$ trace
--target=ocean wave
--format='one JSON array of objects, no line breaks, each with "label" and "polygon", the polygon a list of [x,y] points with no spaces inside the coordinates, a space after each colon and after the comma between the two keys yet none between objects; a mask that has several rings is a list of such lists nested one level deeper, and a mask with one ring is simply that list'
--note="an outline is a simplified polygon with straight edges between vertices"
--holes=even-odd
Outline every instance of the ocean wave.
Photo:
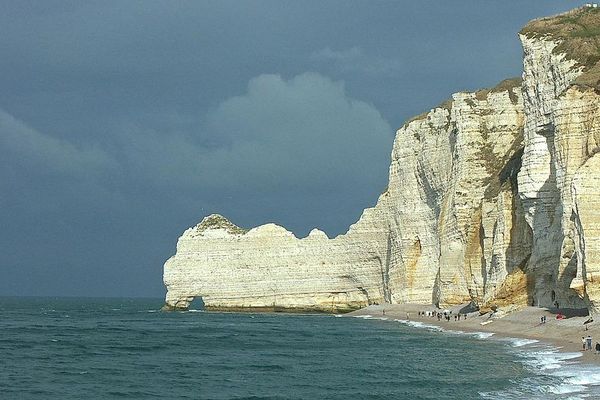
[{"label": "ocean wave", "polygon": [[483,339],[481,340],[487,339],[493,336],[495,334],[492,332],[468,332],[467,334],[474,336],[479,339]]},{"label": "ocean wave", "polygon": [[446,331],[444,328],[434,325],[427,324],[419,321],[408,320],[398,319],[394,319],[395,322],[398,322],[411,327],[425,329],[432,331],[437,331],[439,332]]},{"label": "ocean wave", "polygon": [[366,315],[361,315],[353,316],[354,318],[369,319],[373,318],[373,316],[372,315],[364,314]]},{"label": "ocean wave", "polygon": [[524,351],[519,354],[523,359],[523,363],[526,365],[536,369],[547,370],[551,370],[558,369],[564,366],[564,362],[581,357],[581,353],[576,352],[570,353],[564,353],[555,348],[549,347],[545,350],[530,350]]},{"label": "ocean wave", "polygon": [[[582,364],[576,361],[582,354],[578,352],[561,352],[559,348],[544,344],[538,340],[522,338],[493,338],[494,332],[466,332],[448,329],[418,321],[402,319],[394,319],[393,321],[415,328],[441,332],[445,334],[472,336],[481,340],[493,340],[504,343],[518,356],[518,360],[533,376],[516,381],[510,389],[496,392],[479,392],[481,398],[502,400],[503,399],[517,400],[524,399],[539,400],[543,399],[570,400],[600,398],[600,366]],[[366,315],[357,317],[367,319],[386,319]]]},{"label": "ocean wave", "polygon": [[508,341],[511,346],[514,347],[519,347],[528,346],[534,344],[539,343],[539,340],[532,339],[518,338],[503,338],[502,341]]},{"label": "ocean wave", "polygon": [[354,318],[358,318],[372,320],[381,320],[385,321],[390,320],[386,317],[377,317],[372,315],[368,315],[368,314],[366,315],[361,315],[353,316]]},{"label": "ocean wave", "polygon": [[582,364],[574,360],[581,356],[581,352],[560,352],[558,348],[552,346],[539,344],[539,341],[524,339],[509,339],[509,343],[519,357],[521,363],[534,375],[517,383],[510,391],[481,393],[481,397],[495,399],[519,399],[523,398],[534,399],[587,399],[600,397],[600,366]]},{"label": "ocean wave", "polygon": [[570,384],[579,385],[600,385],[600,367],[588,367],[583,365],[579,368],[575,369],[579,372],[576,374],[572,374],[568,371],[557,371],[555,375],[561,376],[565,375],[565,381]]}]

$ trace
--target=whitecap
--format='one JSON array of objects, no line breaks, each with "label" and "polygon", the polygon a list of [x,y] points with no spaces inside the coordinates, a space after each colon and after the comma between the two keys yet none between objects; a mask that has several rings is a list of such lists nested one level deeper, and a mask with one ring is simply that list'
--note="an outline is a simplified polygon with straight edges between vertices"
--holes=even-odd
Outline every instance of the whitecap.
[{"label": "whitecap", "polygon": [[533,400],[544,399],[569,400],[598,398],[598,385],[600,385],[600,367],[584,365],[571,361],[578,353],[558,353],[558,349],[549,347],[544,351],[532,351],[516,350],[520,356],[526,358],[524,364],[534,375],[518,381],[506,391],[481,393],[481,398],[502,399],[529,399]]},{"label": "whitecap", "polygon": [[409,320],[398,319],[394,319],[394,321],[398,322],[411,327],[418,328],[426,329],[432,331],[441,331],[439,332],[445,331],[445,329],[439,326],[426,324],[422,322]]},{"label": "whitecap", "polygon": [[518,353],[523,358],[522,363],[536,370],[553,370],[561,368],[564,362],[570,360],[580,357],[582,353],[561,353],[555,348],[548,347],[546,350],[531,350]]},{"label": "whitecap", "polygon": [[502,340],[510,341],[509,342],[512,347],[521,347],[531,345],[537,343],[539,343],[539,340],[532,339],[516,338],[507,338]]},{"label": "whitecap", "polygon": [[464,331],[456,330],[444,330],[445,332],[449,334],[460,335],[464,335],[465,333]]},{"label": "whitecap", "polygon": [[[515,338],[499,338],[494,340],[505,343],[518,356],[518,360],[529,372],[532,376],[513,382],[510,388],[495,392],[479,392],[481,398],[492,399],[507,399],[514,400],[518,399],[543,400],[551,399],[560,400],[581,400],[595,398],[600,398],[600,367],[586,365],[586,367],[574,360],[582,355],[578,352],[560,352],[559,348],[544,344],[535,339]],[[483,340],[491,338],[494,334],[493,332],[465,332],[457,330],[453,331],[436,325],[430,325],[422,322],[403,319],[394,319],[393,321],[416,328],[456,335],[468,335]],[[356,317],[367,319],[385,319],[366,315]]]},{"label": "whitecap", "polygon": [[479,339],[487,339],[493,336],[495,334],[492,332],[469,332],[468,334],[476,337]]},{"label": "whitecap", "polygon": [[359,316],[354,316],[354,318],[359,318],[373,320],[388,320],[388,318],[386,317],[378,317],[370,315],[357,315]]},{"label": "whitecap", "polygon": [[[559,348],[546,345],[527,346],[520,341],[521,346],[514,349],[515,353],[521,358],[520,362],[535,376],[522,381],[511,392],[522,396],[516,398],[547,399],[572,399],[597,398],[597,388],[600,384],[600,367],[592,365],[584,365],[574,360],[581,356],[581,352],[560,352]],[[593,396],[590,390],[594,390]],[[503,398],[493,396],[491,398]]]},{"label": "whitecap", "polygon": [[554,386],[552,385],[546,386],[545,389],[547,392],[555,394],[563,394],[580,393],[586,390],[585,386],[568,384],[562,383],[564,384],[559,384]]},{"label": "whitecap", "polygon": [[[513,382],[510,388],[495,392],[479,392],[481,398],[494,399],[522,399],[539,400],[543,399],[568,400],[579,400],[595,398],[600,398],[600,367],[581,364],[574,360],[582,355],[578,352],[560,352],[559,348],[544,344],[538,340],[521,338],[499,338],[494,340],[505,343],[518,356],[518,360],[529,372],[532,376]],[[416,328],[456,335],[468,335],[483,340],[491,338],[494,334],[493,332],[472,332],[454,331],[435,325],[430,325],[422,322],[403,319],[393,319],[393,321]],[[367,319],[386,319],[365,315],[355,317]]]}]

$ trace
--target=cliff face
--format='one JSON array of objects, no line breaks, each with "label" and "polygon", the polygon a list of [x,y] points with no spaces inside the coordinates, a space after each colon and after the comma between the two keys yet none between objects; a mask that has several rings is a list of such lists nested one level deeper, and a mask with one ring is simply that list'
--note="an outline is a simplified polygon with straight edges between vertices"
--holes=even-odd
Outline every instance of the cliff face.
[{"label": "cliff face", "polygon": [[597,313],[600,300],[598,286],[599,265],[595,257],[599,250],[598,225],[598,187],[600,170],[595,168],[599,125],[598,64],[600,53],[597,42],[600,25],[600,12],[596,9],[583,8],[558,16],[534,21],[524,28],[520,36],[524,50],[523,92],[526,119],[525,128],[525,148],[522,168],[518,178],[519,190],[525,208],[527,221],[533,231],[532,255],[528,267],[536,303],[549,305],[556,301],[566,306],[590,308],[592,313]]},{"label": "cliff face", "polygon": [[495,90],[454,94],[453,99],[408,123],[398,131],[393,148],[388,187],[374,208],[366,209],[360,219],[346,234],[329,240],[323,232],[314,229],[307,238],[299,239],[281,227],[271,224],[244,231],[220,216],[209,216],[195,227],[187,230],[178,241],[177,254],[165,263],[164,279],[167,287],[167,307],[186,309],[194,297],[201,296],[208,309],[289,309],[340,312],[376,303],[396,302],[450,303],[481,299],[526,257],[521,248],[528,237],[515,244],[510,233],[526,226],[522,215],[515,217],[515,180],[523,137],[523,109],[518,80],[503,82]]},{"label": "cliff face", "polygon": [[[393,217],[390,221],[392,265],[391,274],[392,301],[396,302],[459,303],[475,299],[480,303],[493,294],[494,288],[528,256],[528,237],[522,213],[518,213],[515,178],[519,167],[518,156],[522,148],[524,115],[518,80],[504,82],[491,91],[455,94],[446,107],[436,108],[426,115],[408,123],[397,132],[390,171],[389,198],[385,204],[380,201],[376,208],[384,206]],[[511,239],[511,231],[521,239],[518,243]]]},{"label": "cliff face", "polygon": [[386,228],[379,223],[384,218],[373,218],[374,210],[365,210],[360,222],[354,225],[347,234],[333,239],[328,239],[324,232],[314,229],[307,238],[299,239],[283,228],[274,224],[263,225],[246,232],[238,228],[228,229],[232,224],[221,216],[211,215],[195,227],[186,230],[178,242],[176,255],[166,262],[164,278],[168,291],[166,301],[169,308],[185,309],[194,297],[201,296],[207,309],[236,309],[320,311],[341,312],[362,307],[374,302],[383,302],[389,295],[385,286],[388,263],[386,259]]},{"label": "cliff face", "polygon": [[[270,223],[245,232],[217,214],[206,218],[198,225],[187,230],[178,241],[177,253],[165,263],[164,280],[167,287],[166,308],[185,309],[193,298],[201,296],[208,309],[306,310],[335,312],[346,311],[374,303],[396,303],[409,302],[451,304],[473,301],[480,305],[552,305],[556,300],[564,307],[589,307],[594,313],[600,303],[600,213],[597,205],[600,198],[600,156],[596,156],[600,143],[600,103],[594,82],[596,60],[583,50],[578,29],[589,31],[599,14],[596,9],[578,9],[568,15],[533,21],[520,34],[525,54],[523,80],[505,80],[494,89],[453,95],[451,100],[410,121],[397,131],[392,154],[388,187],[373,208],[367,209],[346,234],[330,239],[317,229],[301,240],[283,228]],[[570,52],[574,40],[579,50]]]}]

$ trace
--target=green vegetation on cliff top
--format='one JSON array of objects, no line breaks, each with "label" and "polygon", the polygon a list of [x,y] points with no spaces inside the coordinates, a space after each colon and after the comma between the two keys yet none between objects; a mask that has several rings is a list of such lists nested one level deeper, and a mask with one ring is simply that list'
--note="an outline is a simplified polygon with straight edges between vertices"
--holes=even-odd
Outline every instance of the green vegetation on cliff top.
[{"label": "green vegetation on cliff top", "polygon": [[[586,7],[581,7],[562,14],[538,19],[529,22],[519,33],[531,38],[547,38],[561,43],[553,50],[558,54],[565,54],[568,59],[575,60],[579,66],[583,67],[583,74],[576,79],[574,84],[585,87],[591,87],[600,92],[600,8]],[[508,91],[512,101],[516,104],[517,98],[511,89],[521,85],[521,78],[513,78],[502,81],[495,88],[478,90],[475,94],[477,100],[484,100],[490,92]],[[425,119],[431,111],[427,111],[407,120],[403,127],[414,121]],[[451,110],[453,100],[449,99],[433,109],[442,108]]]},{"label": "green vegetation on cliff top", "polygon": [[600,8],[582,7],[559,15],[533,20],[522,29],[520,33],[530,38],[546,38],[561,42],[553,51],[558,54],[563,53],[569,58],[576,61],[583,69],[584,73],[576,79],[575,85],[585,86],[600,90]]},{"label": "green vegetation on cliff top", "polygon": [[[505,79],[492,88],[482,89],[475,92],[475,98],[480,101],[485,100],[490,93],[495,93],[507,91],[512,103],[516,104],[518,100],[517,95],[511,90],[521,86],[522,80],[519,76],[513,78]],[[451,112],[453,103],[453,99],[448,99],[443,102],[431,110],[422,113],[407,120],[403,125],[403,127],[414,121],[426,119],[430,112],[436,109],[445,109]]]},{"label": "green vegetation on cliff top", "polygon": [[249,231],[239,227],[232,223],[224,217],[218,214],[211,214],[203,219],[200,224],[196,225],[196,231],[201,233],[207,230],[214,229],[224,229],[229,233],[242,235]]}]

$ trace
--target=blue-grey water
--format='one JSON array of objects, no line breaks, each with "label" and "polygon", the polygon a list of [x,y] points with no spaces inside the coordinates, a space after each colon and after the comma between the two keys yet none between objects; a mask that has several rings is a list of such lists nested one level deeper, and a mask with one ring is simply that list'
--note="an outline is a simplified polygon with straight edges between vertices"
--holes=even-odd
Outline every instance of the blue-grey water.
[{"label": "blue-grey water", "polygon": [[161,300],[48,298],[0,298],[0,399],[109,399],[113,398],[210,399],[567,399],[599,398],[600,370],[570,360],[575,354],[564,354],[544,345],[521,340],[496,340],[485,335],[440,332],[432,328],[411,326],[397,321],[314,315],[214,313],[202,312],[160,312]]}]

